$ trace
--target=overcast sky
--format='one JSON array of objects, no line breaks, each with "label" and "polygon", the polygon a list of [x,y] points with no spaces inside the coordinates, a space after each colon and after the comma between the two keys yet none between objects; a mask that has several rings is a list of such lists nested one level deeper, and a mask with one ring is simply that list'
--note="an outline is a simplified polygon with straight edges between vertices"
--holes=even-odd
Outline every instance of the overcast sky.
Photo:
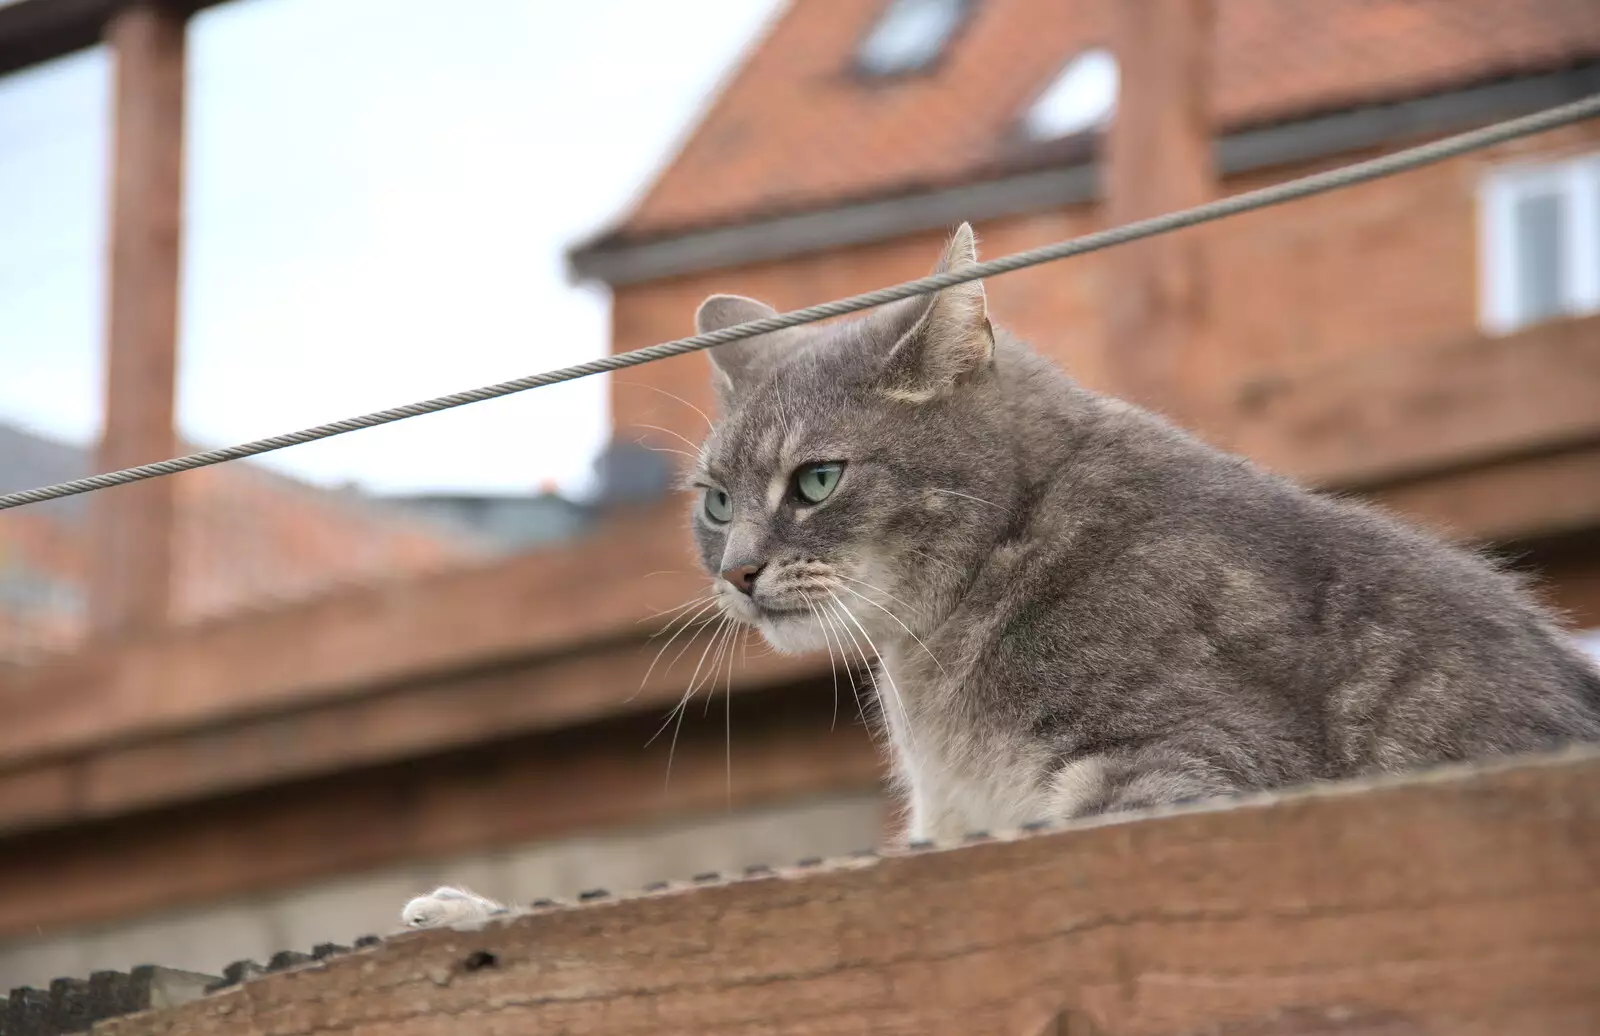
[{"label": "overcast sky", "polygon": [[[445,9],[432,0],[235,0],[199,15],[191,28],[180,427],[206,446],[227,444],[574,362],[606,350],[606,296],[566,283],[561,251],[615,217],[671,151],[711,92],[779,6],[776,0],[587,0],[583,3],[464,0]],[[88,442],[98,427],[109,73],[107,53],[95,50],[0,80],[0,419],[59,437]],[[266,462],[327,484],[351,479],[378,490],[529,488],[548,478],[579,487],[607,428],[603,381],[595,378],[282,451]]]}]

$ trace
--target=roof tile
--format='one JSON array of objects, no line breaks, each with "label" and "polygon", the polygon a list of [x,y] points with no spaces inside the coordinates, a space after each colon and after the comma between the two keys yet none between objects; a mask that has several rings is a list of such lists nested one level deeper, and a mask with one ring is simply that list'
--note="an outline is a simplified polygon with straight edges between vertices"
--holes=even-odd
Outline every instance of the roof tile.
[{"label": "roof tile", "polygon": [[[879,3],[796,0],[749,53],[675,158],[608,238],[614,241],[654,237],[687,229],[966,181],[1051,158],[1045,149],[1023,146],[1018,127],[1023,111],[1072,55],[1107,41],[1110,0],[976,0],[944,54],[925,72],[875,82],[853,70],[854,50],[882,9]],[[1600,4],[1593,0],[1217,0],[1216,106],[1220,126],[1253,125],[1507,76],[1568,66],[1600,55]]]}]

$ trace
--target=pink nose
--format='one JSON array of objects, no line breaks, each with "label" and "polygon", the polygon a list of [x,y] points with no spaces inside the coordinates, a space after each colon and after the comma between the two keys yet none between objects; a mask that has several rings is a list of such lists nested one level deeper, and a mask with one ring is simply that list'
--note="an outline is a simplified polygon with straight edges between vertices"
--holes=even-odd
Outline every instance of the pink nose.
[{"label": "pink nose", "polygon": [[722,578],[744,594],[749,595],[753,593],[756,578],[765,566],[747,564],[727,569],[720,574]]}]

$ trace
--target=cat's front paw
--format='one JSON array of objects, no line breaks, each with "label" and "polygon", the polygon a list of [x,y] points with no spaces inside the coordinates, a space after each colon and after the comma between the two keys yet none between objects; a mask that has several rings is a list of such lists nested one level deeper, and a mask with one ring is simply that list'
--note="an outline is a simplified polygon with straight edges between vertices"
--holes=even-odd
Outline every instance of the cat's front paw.
[{"label": "cat's front paw", "polygon": [[496,902],[462,889],[445,886],[411,900],[401,910],[401,921],[407,928],[420,929],[463,926],[481,924],[492,917],[509,913],[508,908]]}]

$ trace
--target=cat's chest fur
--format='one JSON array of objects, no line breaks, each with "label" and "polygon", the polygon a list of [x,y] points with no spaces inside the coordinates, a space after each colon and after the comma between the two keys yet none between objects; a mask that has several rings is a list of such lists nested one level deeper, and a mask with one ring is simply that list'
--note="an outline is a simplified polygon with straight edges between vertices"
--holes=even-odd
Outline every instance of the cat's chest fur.
[{"label": "cat's chest fur", "polygon": [[975,705],[974,674],[968,667],[936,664],[921,646],[886,646],[881,654],[875,679],[881,714],[889,742],[894,770],[908,800],[907,836],[911,839],[953,840],[976,831],[1012,827],[1050,815],[1048,773],[1050,761],[1037,745],[1026,744],[987,723]]}]

